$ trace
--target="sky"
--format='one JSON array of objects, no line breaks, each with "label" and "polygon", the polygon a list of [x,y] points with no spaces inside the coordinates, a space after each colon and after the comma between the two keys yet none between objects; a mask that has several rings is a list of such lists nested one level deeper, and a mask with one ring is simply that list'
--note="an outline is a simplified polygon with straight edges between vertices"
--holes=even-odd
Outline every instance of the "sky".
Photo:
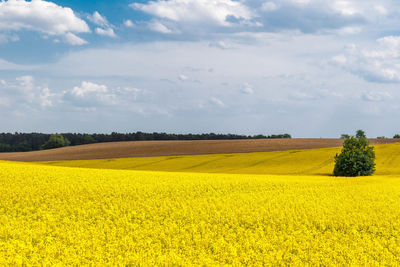
[{"label": "sky", "polygon": [[0,132],[79,132],[84,133],[137,132],[199,133],[272,134],[289,133],[294,137],[339,137],[342,133],[353,134],[358,129],[363,129],[369,137],[385,136],[390,137],[400,132],[400,63],[400,2],[392,0],[186,0],[121,1],[103,0],[84,1],[0,0]]}]

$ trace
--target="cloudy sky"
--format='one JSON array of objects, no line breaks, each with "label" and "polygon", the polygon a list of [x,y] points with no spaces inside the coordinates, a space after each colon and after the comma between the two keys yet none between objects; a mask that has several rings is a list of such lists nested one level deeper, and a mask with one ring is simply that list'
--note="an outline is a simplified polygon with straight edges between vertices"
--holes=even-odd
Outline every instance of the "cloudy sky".
[{"label": "cloudy sky", "polygon": [[342,133],[352,133],[358,129],[364,129],[369,137],[390,136],[400,132],[400,14],[400,1],[390,0],[189,0],[120,1],[104,0],[84,1],[74,0],[46,1],[2,0],[0,6],[0,132],[124,132],[141,131],[152,132],[199,133],[208,132],[250,134],[266,134],[289,133],[296,137],[337,137]]}]

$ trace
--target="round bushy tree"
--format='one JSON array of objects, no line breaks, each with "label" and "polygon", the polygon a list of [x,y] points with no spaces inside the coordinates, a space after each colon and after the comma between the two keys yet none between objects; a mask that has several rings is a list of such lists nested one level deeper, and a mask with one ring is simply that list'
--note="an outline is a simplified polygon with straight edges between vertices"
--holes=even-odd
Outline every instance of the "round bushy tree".
[{"label": "round bushy tree", "polygon": [[374,148],[370,146],[368,140],[364,137],[358,138],[350,137],[344,141],[343,148],[340,154],[335,156],[334,176],[345,176],[349,177],[362,176],[368,176],[373,174],[375,170],[375,155]]}]

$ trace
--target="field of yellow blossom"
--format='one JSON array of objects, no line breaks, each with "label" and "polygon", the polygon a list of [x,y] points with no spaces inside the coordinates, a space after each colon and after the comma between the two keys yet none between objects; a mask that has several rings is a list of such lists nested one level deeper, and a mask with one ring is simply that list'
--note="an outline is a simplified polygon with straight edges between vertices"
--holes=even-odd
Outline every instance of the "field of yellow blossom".
[{"label": "field of yellow blossom", "polygon": [[[324,175],[272,175],[169,172],[93,169],[39,165],[24,163],[0,162],[0,265],[76,265],[108,266],[119,265],[179,265],[183,266],[254,265],[397,265],[400,261],[400,176],[395,174],[356,178],[341,178]],[[393,155],[391,164],[397,164]]]},{"label": "field of yellow blossom", "polygon": [[[181,156],[148,157],[134,158],[87,160],[59,161],[43,162],[42,164],[57,166],[114,169],[143,170],[159,171],[182,172],[219,173],[248,174],[268,174],[291,175],[331,175],[334,167],[334,157],[336,153],[340,153],[341,148],[325,148],[323,149],[313,149],[285,151],[247,153],[205,155]],[[376,175],[400,174],[400,143],[392,143],[394,144],[375,145],[377,170]]]}]

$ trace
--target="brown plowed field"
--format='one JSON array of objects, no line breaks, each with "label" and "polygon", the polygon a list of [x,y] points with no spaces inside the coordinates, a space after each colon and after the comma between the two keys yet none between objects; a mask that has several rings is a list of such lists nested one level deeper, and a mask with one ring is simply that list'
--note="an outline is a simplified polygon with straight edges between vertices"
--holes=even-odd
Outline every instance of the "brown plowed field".
[{"label": "brown plowed field", "polygon": [[[114,158],[142,157],[159,156],[187,155],[210,154],[238,153],[259,152],[307,149],[333,147],[342,146],[343,139],[314,139],[310,138],[306,139],[297,138],[295,139],[268,139],[246,140],[212,140],[190,141],[139,141],[102,143],[67,147],[42,151],[7,153],[0,153],[0,160],[25,161],[25,162],[42,161],[77,160]],[[371,144],[381,144],[394,143],[400,141],[397,139],[370,139]]]}]

